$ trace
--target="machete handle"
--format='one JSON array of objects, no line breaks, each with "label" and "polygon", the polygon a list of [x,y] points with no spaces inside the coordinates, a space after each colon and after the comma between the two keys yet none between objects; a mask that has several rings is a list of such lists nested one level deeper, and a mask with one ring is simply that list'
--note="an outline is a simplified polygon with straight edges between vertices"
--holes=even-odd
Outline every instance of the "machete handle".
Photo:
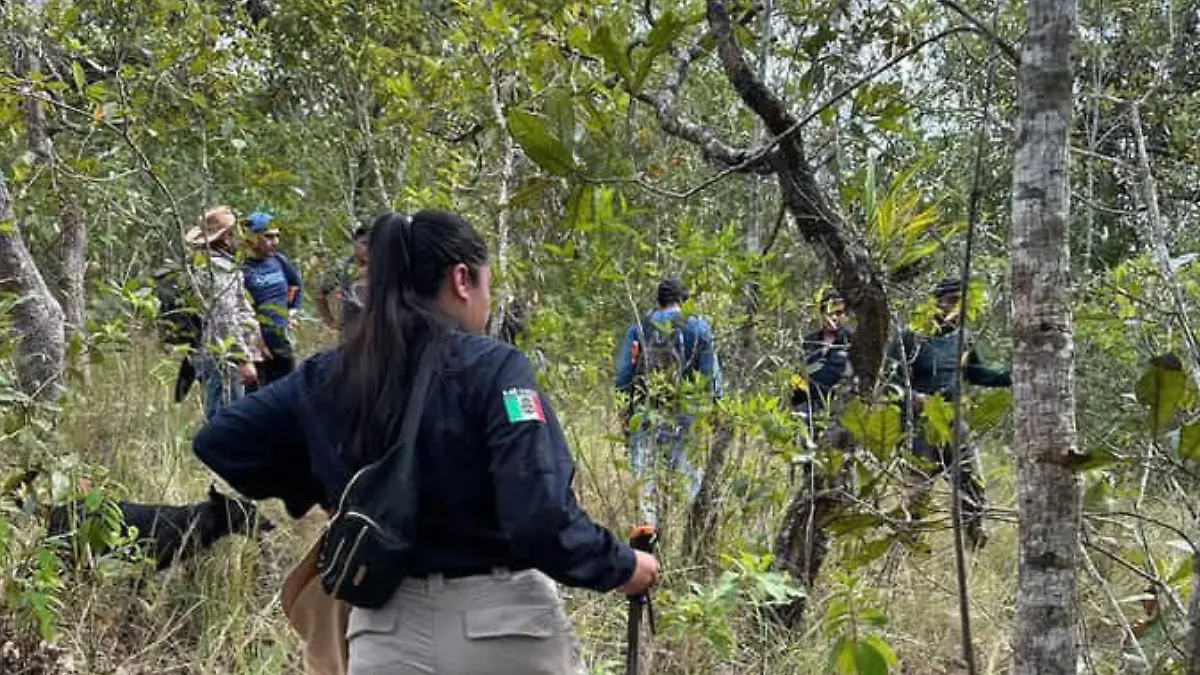
[{"label": "machete handle", "polygon": [[658,536],[657,531],[651,526],[647,525],[643,525],[634,528],[631,532],[629,538],[629,546],[635,550],[653,554],[656,547]]}]

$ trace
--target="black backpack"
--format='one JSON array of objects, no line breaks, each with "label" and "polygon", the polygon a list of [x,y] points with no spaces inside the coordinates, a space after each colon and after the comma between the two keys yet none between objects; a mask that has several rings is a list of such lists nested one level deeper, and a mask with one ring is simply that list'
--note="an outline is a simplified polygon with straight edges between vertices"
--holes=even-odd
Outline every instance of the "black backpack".
[{"label": "black backpack", "polygon": [[678,386],[695,368],[688,354],[684,334],[687,321],[680,313],[654,322],[652,312],[641,321],[635,356],[635,391],[644,399],[649,393],[652,378],[657,383],[668,383],[670,391],[665,397],[661,391],[652,398],[659,403],[664,403],[664,398],[672,398],[678,391]]},{"label": "black backpack", "polygon": [[154,291],[159,303],[159,310],[156,322],[156,328],[161,341],[168,345],[185,345],[195,348],[199,346],[203,327],[201,306],[182,270],[175,268],[164,268],[154,274]]}]

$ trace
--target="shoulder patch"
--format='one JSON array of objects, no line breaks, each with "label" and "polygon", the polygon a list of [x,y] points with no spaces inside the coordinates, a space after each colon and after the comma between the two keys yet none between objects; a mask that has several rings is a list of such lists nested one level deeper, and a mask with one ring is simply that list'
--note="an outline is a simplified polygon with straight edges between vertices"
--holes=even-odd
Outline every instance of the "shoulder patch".
[{"label": "shoulder patch", "polygon": [[546,421],[544,409],[539,395],[536,391],[528,389],[514,389],[503,391],[503,399],[507,418],[510,423],[535,422],[543,423]]}]

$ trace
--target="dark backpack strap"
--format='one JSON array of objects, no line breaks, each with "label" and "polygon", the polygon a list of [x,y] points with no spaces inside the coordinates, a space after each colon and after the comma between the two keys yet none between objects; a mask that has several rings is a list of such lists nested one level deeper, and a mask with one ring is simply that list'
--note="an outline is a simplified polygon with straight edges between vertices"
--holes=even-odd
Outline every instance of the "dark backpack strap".
[{"label": "dark backpack strap", "polygon": [[415,444],[436,362],[440,355],[440,340],[436,336],[430,338],[417,357],[418,365],[403,416],[398,440],[376,464],[382,465],[387,462],[392,465],[386,469],[400,485],[406,483],[411,479],[415,456]]}]

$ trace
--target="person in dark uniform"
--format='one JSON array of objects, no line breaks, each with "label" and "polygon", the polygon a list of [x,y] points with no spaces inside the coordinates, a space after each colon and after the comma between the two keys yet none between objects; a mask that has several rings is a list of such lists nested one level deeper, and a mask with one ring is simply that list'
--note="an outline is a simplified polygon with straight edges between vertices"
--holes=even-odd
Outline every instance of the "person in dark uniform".
[{"label": "person in dark uniform", "polygon": [[[914,416],[919,416],[928,398],[936,395],[952,403],[959,395],[956,368],[959,335],[962,286],[958,279],[946,279],[935,286],[934,295],[938,303],[938,329],[931,335],[921,335],[910,328],[902,331],[898,340],[894,340],[888,349],[888,359],[892,365],[892,382],[900,386],[906,397],[911,397]],[[960,451],[960,505],[968,537],[974,548],[982,547],[986,540],[983,522],[986,502],[984,484],[976,472],[976,460],[973,447],[965,444]],[[934,480],[942,473],[951,469],[953,444],[935,445],[930,443],[920,425],[914,435],[913,452],[932,468],[919,470],[915,499],[918,511]],[[992,369],[984,363],[977,352],[972,335],[965,327],[960,329],[965,331],[963,375],[966,382],[984,387],[1011,387],[1010,372]],[[963,428],[961,437],[966,438],[968,429]]]},{"label": "person in dark uniform", "polygon": [[[839,469],[831,470],[828,462],[816,460],[818,449],[828,452],[845,452],[850,446],[851,436],[831,413],[838,385],[852,374],[848,355],[853,332],[846,326],[845,304],[841,296],[832,289],[823,294],[820,303],[821,325],[803,337],[804,386],[794,387],[791,398],[792,411],[802,417],[804,426],[798,448],[805,448],[814,452],[800,453],[789,467],[789,484],[797,489],[785,516],[786,523],[800,523],[799,527],[782,527],[775,542],[777,559],[791,562],[788,570],[809,589],[814,585],[829,549],[830,526],[851,502],[849,489],[854,465],[850,462],[838,462]],[[804,614],[805,598],[797,598],[777,610],[789,621]]]},{"label": "person in dark uniform", "polygon": [[846,325],[845,305],[840,295],[831,290],[823,294],[820,305],[822,320],[820,328],[804,336],[803,345],[806,373],[806,388],[794,388],[791,400],[793,409],[805,413],[811,418],[828,408],[835,387],[850,374],[849,350],[853,333]]},{"label": "person in dark uniform", "polygon": [[348,326],[341,346],[308,359],[292,375],[222,411],[193,440],[197,457],[251,499],[281,498],[291,516],[300,517],[316,504],[331,512],[353,473],[388,450],[398,432],[415,363],[423,344],[440,345],[416,443],[419,491],[412,573],[380,610],[352,609],[348,629],[349,675],[564,673],[572,671],[572,630],[553,582],[604,592],[639,594],[658,581],[660,567],[653,556],[634,550],[590,518],[577,502],[572,487],[574,466],[564,433],[525,356],[512,346],[481,335],[488,321],[491,278],[486,247],[472,225],[449,213],[425,210],[410,217],[391,213],[376,220],[370,240],[368,291],[362,315]]}]

